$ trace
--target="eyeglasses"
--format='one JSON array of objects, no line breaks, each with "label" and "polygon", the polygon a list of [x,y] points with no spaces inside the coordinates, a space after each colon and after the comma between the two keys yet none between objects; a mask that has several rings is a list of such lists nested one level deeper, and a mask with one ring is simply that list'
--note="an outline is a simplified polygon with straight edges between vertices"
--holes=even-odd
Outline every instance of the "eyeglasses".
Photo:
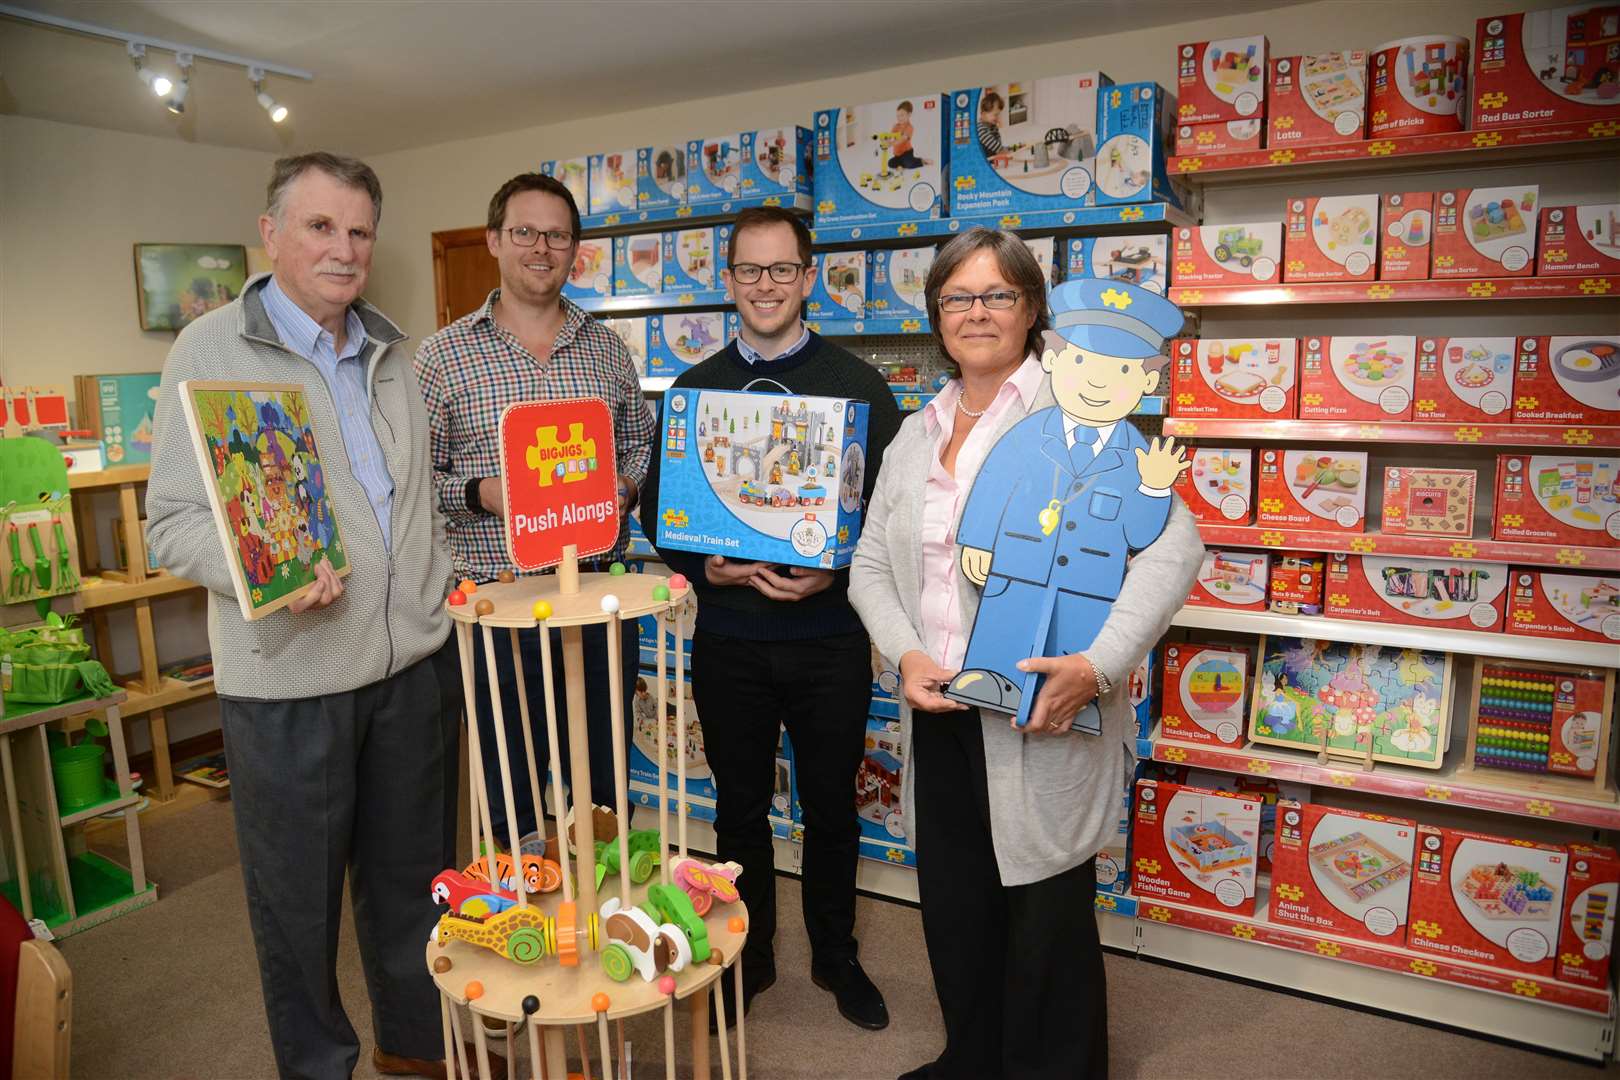
[{"label": "eyeglasses", "polygon": [[515,245],[526,248],[535,246],[541,237],[545,238],[547,247],[553,250],[567,250],[574,242],[575,236],[571,231],[557,230],[541,231],[528,226],[515,226],[505,230]]},{"label": "eyeglasses", "polygon": [[758,264],[740,263],[730,267],[730,275],[734,281],[744,284],[753,284],[759,281],[763,273],[768,270],[771,280],[779,284],[792,284],[806,268],[804,264],[793,262],[776,262],[766,267]]},{"label": "eyeglasses", "polygon": [[937,299],[940,311],[954,313],[964,313],[970,311],[976,301],[981,302],[987,310],[1006,310],[1015,307],[1022,294],[1015,290],[1000,290],[979,294],[967,294],[955,293],[942,295]]}]

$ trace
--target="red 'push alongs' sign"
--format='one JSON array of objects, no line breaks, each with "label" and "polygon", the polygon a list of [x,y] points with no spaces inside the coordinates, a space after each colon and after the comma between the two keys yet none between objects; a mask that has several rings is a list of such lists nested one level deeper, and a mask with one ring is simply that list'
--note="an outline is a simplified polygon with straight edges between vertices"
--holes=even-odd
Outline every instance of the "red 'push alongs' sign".
[{"label": "red 'push alongs' sign", "polygon": [[515,404],[504,410],[500,423],[502,484],[505,500],[505,532],[507,552],[516,567],[524,571],[538,570],[562,561],[564,545],[575,545],[581,558],[611,550],[619,533],[618,490],[612,416],[607,404],[596,397]]}]

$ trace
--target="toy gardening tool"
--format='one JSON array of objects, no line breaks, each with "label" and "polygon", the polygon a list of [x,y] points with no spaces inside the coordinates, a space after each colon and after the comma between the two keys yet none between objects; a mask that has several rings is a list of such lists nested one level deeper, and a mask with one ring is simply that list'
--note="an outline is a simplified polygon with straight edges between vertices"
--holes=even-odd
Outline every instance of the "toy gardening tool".
[{"label": "toy gardening tool", "polygon": [[57,558],[56,578],[61,589],[76,589],[79,584],[79,579],[73,567],[68,544],[60,517],[53,517],[52,522],[54,543],[56,544]]},{"label": "toy gardening tool", "polygon": [[49,559],[44,554],[43,543],[39,534],[37,523],[31,521],[28,526],[29,541],[34,555],[33,570],[39,589],[47,592],[51,586],[51,567]]},{"label": "toy gardening tool", "polygon": [[29,582],[29,572],[23,561],[20,546],[20,537],[18,527],[13,522],[8,528],[7,541],[11,563],[11,573],[7,596],[14,601],[24,598],[31,590]]}]

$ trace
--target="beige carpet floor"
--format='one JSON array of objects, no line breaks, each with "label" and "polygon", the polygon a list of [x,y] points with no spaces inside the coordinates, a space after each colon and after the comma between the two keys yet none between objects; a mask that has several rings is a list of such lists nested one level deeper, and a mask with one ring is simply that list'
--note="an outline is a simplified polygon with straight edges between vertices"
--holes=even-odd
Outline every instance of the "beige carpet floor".
[{"label": "beige carpet floor", "polygon": [[[159,903],[62,942],[77,987],[72,1075],[87,1078],[257,1078],[274,1076],[227,801],[206,804],[148,824],[144,834],[149,871],[162,888]],[[1108,957],[1111,1069],[1114,1077],[1331,1078],[1367,1080],[1390,1077],[1478,1080],[1601,1076],[1612,1071],[1123,956]],[[936,1056],[943,1044],[916,909],[862,897],[858,921],[865,965],[887,996],[893,1024],[881,1034],[862,1031],[840,1019],[829,996],[811,985],[796,880],[779,877],[778,984],[758,999],[747,1023],[750,1075],[763,1080],[888,1078]],[[345,926],[340,981],[363,1046],[358,1076],[373,1077],[364,984],[351,926]],[[641,1077],[661,1077],[661,1026],[628,1027]],[[97,847],[115,838],[101,833]]]}]

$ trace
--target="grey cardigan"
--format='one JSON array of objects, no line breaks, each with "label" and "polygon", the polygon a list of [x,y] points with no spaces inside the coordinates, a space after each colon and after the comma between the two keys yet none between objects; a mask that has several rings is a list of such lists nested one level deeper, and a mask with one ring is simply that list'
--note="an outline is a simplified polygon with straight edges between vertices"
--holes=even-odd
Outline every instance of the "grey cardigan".
[{"label": "grey cardigan", "polygon": [[[1160,538],[1133,558],[1112,613],[1085,654],[1116,688],[1101,704],[1103,730],[1101,736],[1028,737],[1011,729],[1006,717],[990,713],[982,720],[992,836],[1003,886],[1016,886],[1043,880],[1087,861],[1113,836],[1122,812],[1122,787],[1134,762],[1126,740],[1131,720],[1124,690],[1130,673],[1166,630],[1196,578],[1204,550],[1193,516],[1173,495],[1171,516]],[[887,452],[851,566],[850,598],[879,651],[895,665],[907,651],[925,651],[921,638],[921,602],[922,580],[921,528],[925,483],[935,449],[920,412],[907,418]],[[901,728],[907,764],[902,781],[902,818],[914,845],[916,840],[914,768],[911,764],[912,710],[901,697]],[[980,592],[963,577],[959,581],[961,626],[972,627]],[[1043,380],[1029,412],[1055,405],[1049,378]],[[1029,413],[1016,404],[994,432],[997,439]],[[971,485],[973,477],[958,475],[958,482]]]}]

